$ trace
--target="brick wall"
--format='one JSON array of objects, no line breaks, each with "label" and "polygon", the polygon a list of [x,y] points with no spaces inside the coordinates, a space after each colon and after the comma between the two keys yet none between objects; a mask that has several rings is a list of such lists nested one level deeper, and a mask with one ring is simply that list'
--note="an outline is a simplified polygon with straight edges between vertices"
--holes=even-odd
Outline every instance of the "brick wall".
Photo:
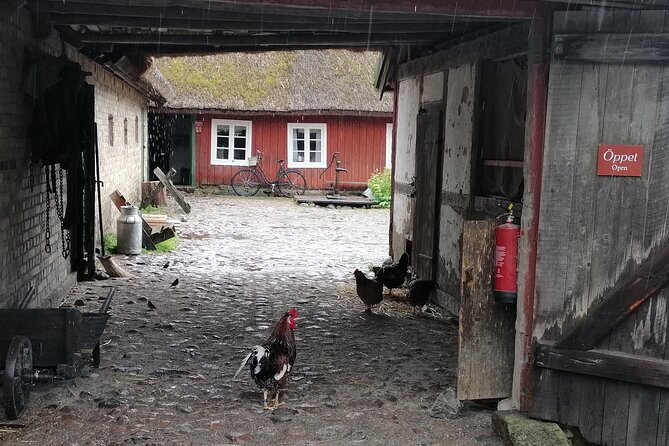
[{"label": "brick wall", "polygon": [[[50,211],[51,243],[52,253],[45,253],[46,201],[45,175],[39,166],[31,175],[29,150],[26,137],[30,108],[22,92],[22,78],[26,48],[39,49],[51,55],[60,55],[64,48],[55,31],[49,39],[38,42],[33,39],[30,20],[26,12],[0,0],[0,308],[11,306],[33,286],[37,288],[37,297],[32,306],[53,306],[71,287],[77,279],[70,272],[70,262],[62,257],[60,227],[53,202]],[[129,86],[70,48],[65,47],[68,56],[83,65],[84,70],[93,72],[92,81],[96,87],[96,119],[99,124],[101,158],[101,176],[106,185],[103,191],[103,219],[107,231],[112,229],[116,214],[107,195],[117,187],[132,201],[138,201],[143,173],[143,142],[146,132],[141,129],[146,119],[146,100]],[[108,144],[107,116],[114,115],[114,146]],[[123,121],[128,118],[128,136],[125,144]],[[135,139],[135,115],[139,122],[139,136]]]}]

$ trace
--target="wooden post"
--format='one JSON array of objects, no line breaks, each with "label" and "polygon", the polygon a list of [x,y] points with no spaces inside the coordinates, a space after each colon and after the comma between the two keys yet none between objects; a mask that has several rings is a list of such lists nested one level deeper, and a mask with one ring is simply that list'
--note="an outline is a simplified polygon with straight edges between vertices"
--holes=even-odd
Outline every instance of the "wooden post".
[{"label": "wooden post", "polygon": [[537,240],[541,192],[544,134],[545,126],[548,76],[550,63],[546,51],[550,41],[552,14],[550,10],[540,10],[532,21],[528,38],[528,69],[527,114],[524,159],[524,170],[525,186],[521,224],[521,236],[519,242],[518,288],[518,315],[516,323],[516,345],[514,370],[513,397],[514,404],[520,411],[526,411],[530,406],[532,391],[532,378],[533,366],[531,362],[532,346],[532,334],[534,323],[536,262],[537,258]]},{"label": "wooden post", "polygon": [[167,192],[165,188],[160,181],[149,181],[142,183],[142,195],[141,206],[146,207],[147,205],[160,206],[167,206]]}]

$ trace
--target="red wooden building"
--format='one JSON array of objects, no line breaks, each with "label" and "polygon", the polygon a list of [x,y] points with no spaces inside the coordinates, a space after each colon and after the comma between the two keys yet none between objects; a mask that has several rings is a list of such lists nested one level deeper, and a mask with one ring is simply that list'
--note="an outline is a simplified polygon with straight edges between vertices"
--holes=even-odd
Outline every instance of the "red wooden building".
[{"label": "red wooden building", "polygon": [[299,169],[303,172],[309,189],[328,189],[334,180],[334,168],[325,171],[336,152],[347,172],[341,175],[342,189],[364,189],[369,178],[373,173],[390,165],[390,149],[392,142],[392,104],[390,98],[380,101],[373,84],[378,53],[332,50],[327,51],[302,51],[246,54],[230,53],[216,56],[163,58],[156,60],[156,69],[166,79],[168,103],[156,111],[152,120],[150,153],[152,164],[165,168],[173,167],[179,172],[178,183],[197,185],[229,185],[233,175],[241,168],[248,165],[248,158],[263,152],[262,166],[270,180],[274,178],[278,167],[275,160],[286,160],[286,167]]}]

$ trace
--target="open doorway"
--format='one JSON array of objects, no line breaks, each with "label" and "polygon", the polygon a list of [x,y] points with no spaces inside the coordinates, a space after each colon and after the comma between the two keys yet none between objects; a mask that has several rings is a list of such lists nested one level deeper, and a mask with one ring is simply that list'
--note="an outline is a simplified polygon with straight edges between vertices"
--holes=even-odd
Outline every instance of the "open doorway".
[{"label": "open doorway", "polygon": [[498,202],[514,203],[514,209],[520,211],[524,188],[523,177],[523,163],[525,136],[527,77],[527,57],[520,57],[500,62],[488,61],[481,63],[480,74],[479,116],[477,133],[479,160],[476,175],[476,195],[481,198],[477,210],[488,210],[498,214],[504,212],[500,209],[484,205],[492,199]]},{"label": "open doorway", "polygon": [[160,113],[150,113],[149,118],[149,176],[153,179],[153,170],[158,166],[164,173],[173,168],[176,172],[173,178],[173,183],[177,185],[189,186],[194,185],[194,177],[193,173],[194,157],[193,117],[189,115],[166,114]]}]

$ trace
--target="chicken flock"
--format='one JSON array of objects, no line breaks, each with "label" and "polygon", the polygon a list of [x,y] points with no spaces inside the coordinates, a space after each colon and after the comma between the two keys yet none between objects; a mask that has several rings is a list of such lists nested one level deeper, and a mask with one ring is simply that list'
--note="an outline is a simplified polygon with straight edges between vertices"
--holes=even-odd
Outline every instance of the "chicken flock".
[{"label": "chicken flock", "polygon": [[[293,330],[295,329],[298,316],[297,310],[293,308],[283,314],[273,329],[268,339],[261,345],[254,346],[244,359],[233,377],[233,381],[247,365],[252,379],[263,392],[263,409],[275,409],[284,403],[279,402],[280,390],[285,386],[296,359],[296,346]],[[426,304],[431,293],[439,287],[436,281],[419,279],[410,271],[408,253],[404,253],[397,262],[387,261],[380,267],[372,268],[375,278],[368,278],[366,274],[356,268],[354,272],[357,294],[366,306],[366,312],[371,312],[373,306],[381,303],[383,299],[383,287],[388,288],[390,296],[393,289],[401,287],[408,283],[407,301],[412,306],[415,314],[416,308],[423,308]],[[268,397],[271,393],[275,394],[272,403],[268,405]]]}]

